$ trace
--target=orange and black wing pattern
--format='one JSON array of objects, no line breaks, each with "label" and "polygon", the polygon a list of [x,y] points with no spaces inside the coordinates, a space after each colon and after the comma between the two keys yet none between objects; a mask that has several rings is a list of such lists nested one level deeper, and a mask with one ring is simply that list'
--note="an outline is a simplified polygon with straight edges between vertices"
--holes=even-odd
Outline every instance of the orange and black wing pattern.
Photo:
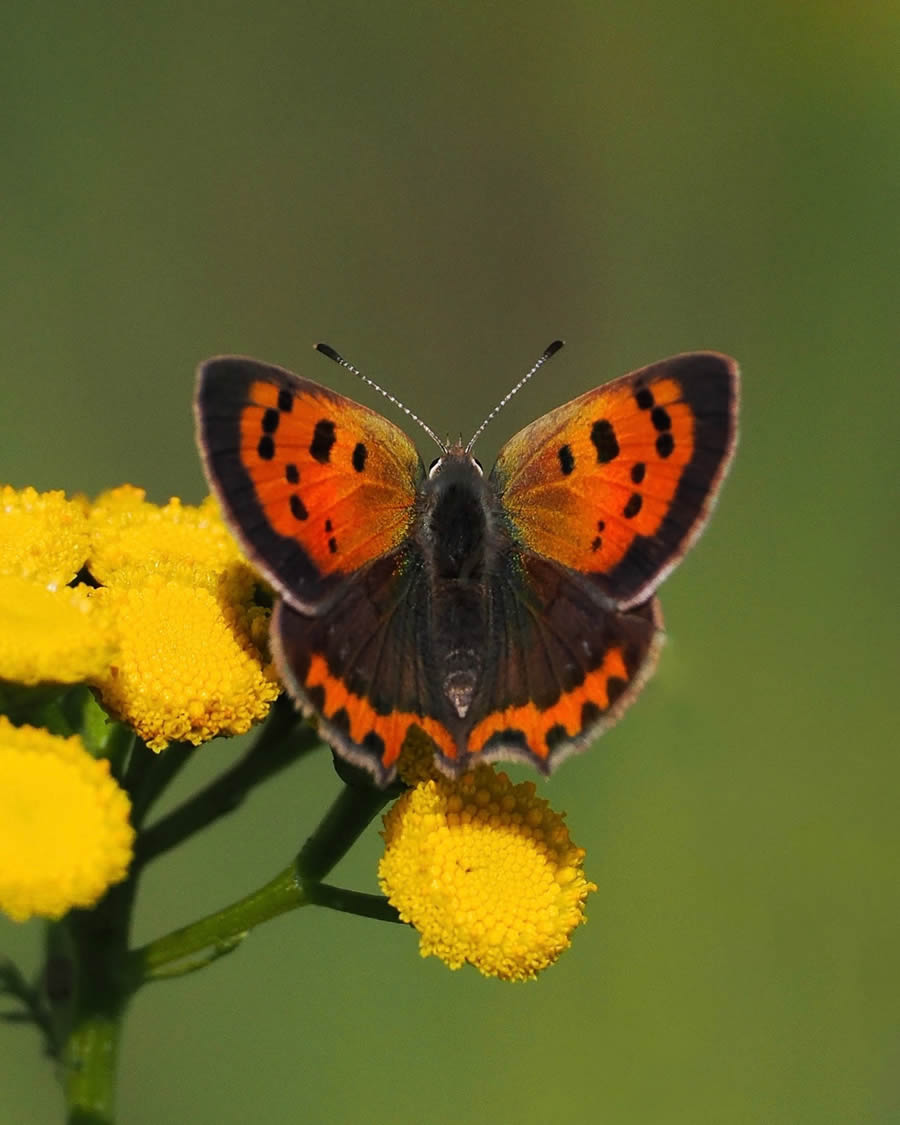
[{"label": "orange and black wing pattern", "polygon": [[616,611],[589,580],[531,552],[522,551],[511,567],[495,575],[490,587],[492,657],[479,695],[471,713],[465,742],[468,755],[485,760],[521,759],[544,773],[550,773],[565,757],[582,750],[622,716],[653,671],[663,639],[661,611],[655,598],[632,610]]},{"label": "orange and black wing pattern", "polygon": [[429,581],[416,548],[407,542],[390,555],[383,556],[343,587],[325,614],[313,617],[299,612],[283,601],[274,608],[271,631],[274,654],[287,688],[307,713],[318,715],[319,729],[343,758],[370,771],[382,787],[393,778],[404,741],[415,731],[429,738],[439,762],[453,763],[457,757],[460,732],[449,729],[451,718],[428,659]]},{"label": "orange and black wing pattern", "polygon": [[590,577],[621,609],[647,600],[702,530],[734,451],[739,387],[738,365],[727,356],[700,351],[663,360],[597,388],[548,413],[518,433],[503,447],[493,472],[513,534],[522,546]]},{"label": "orange and black wing pattern", "polygon": [[404,540],[413,517],[417,481],[422,467],[414,446],[402,431],[375,411],[278,367],[244,357],[224,356],[206,361],[199,369],[195,404],[199,444],[211,484],[244,550],[280,594],[297,609],[314,612],[328,602],[345,578],[396,548]]}]

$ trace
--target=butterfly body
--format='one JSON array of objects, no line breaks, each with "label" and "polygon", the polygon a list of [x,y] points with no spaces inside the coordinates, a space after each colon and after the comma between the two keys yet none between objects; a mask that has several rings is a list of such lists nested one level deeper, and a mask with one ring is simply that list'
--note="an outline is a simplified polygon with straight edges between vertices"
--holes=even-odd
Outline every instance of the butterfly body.
[{"label": "butterfly body", "polygon": [[661,617],[653,592],[701,528],[734,445],[737,380],[735,363],[714,353],[693,353],[640,370],[556,409],[508,441],[489,477],[461,442],[448,447],[426,473],[409,438],[382,416],[327,389],[275,367],[239,357],[221,357],[201,366],[197,399],[198,432],[210,482],[243,546],[281,596],[272,619],[273,651],[287,688],[341,756],[368,769],[381,785],[393,778],[401,748],[413,731],[431,741],[438,766],[457,774],[477,760],[523,759],[547,772],[618,719],[653,669],[661,639]]}]

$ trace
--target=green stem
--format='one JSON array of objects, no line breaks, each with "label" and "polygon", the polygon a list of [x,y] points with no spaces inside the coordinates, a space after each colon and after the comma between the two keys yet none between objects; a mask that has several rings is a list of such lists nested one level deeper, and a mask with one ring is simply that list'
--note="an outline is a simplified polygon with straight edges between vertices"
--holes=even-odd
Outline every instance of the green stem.
[{"label": "green stem", "polygon": [[294,734],[289,733],[296,723],[296,717],[292,711],[287,716],[280,710],[263,728],[257,740],[244,757],[228,770],[177,808],[140,833],[135,850],[135,866],[139,868],[239,807],[252,789],[320,744],[317,734],[308,726],[298,728]]},{"label": "green stem", "polygon": [[295,865],[291,864],[266,885],[223,909],[137,949],[130,956],[132,970],[138,979],[145,980],[169,973],[160,973],[161,969],[211,947],[218,948],[228,945],[257,925],[290,910],[308,904],[308,899],[298,879]]},{"label": "green stem", "polygon": [[5,1022],[23,1022],[32,1023],[43,1033],[46,1052],[55,1058],[57,1054],[53,1023],[40,989],[30,984],[16,965],[8,958],[0,956],[0,996],[15,1001],[18,1007],[10,1011],[4,1011],[0,1017]]},{"label": "green stem", "polygon": [[310,903],[343,912],[384,921],[403,924],[398,912],[384,896],[348,890],[328,884],[311,884],[307,889]]},{"label": "green stem", "polygon": [[68,1024],[64,1052],[65,1088],[69,1125],[112,1125],[118,1048],[122,1020],[134,985],[127,958],[127,937],[136,886],[130,879],[110,890],[92,911],[73,911],[69,916],[74,975],[74,991],[71,1011],[63,1023]]},{"label": "green stem", "polygon": [[126,785],[132,797],[131,820],[135,827],[140,828],[153,805],[174,778],[185,767],[195,748],[187,743],[173,743],[158,755],[149,749],[142,740],[136,739],[126,778]]},{"label": "green stem", "polygon": [[[324,891],[317,885],[340,860],[390,798],[390,794],[373,788],[345,786],[314,833],[307,841],[294,862],[263,887],[221,910],[151,942],[130,955],[130,969],[136,980],[142,981],[173,975],[172,965],[210,949],[215,952],[211,959],[234,948],[250,929],[287,911],[316,902],[379,918],[384,905],[374,903],[378,896],[353,896],[353,892]],[[388,911],[388,920],[397,920]],[[196,966],[192,963],[185,967],[190,970]],[[346,906],[337,906],[339,898]]]},{"label": "green stem", "polygon": [[94,1013],[77,1024],[68,1041],[66,1053],[67,1074],[66,1091],[68,1125],[110,1125],[114,1120],[115,1079],[120,1027],[119,1014]]},{"label": "green stem", "polygon": [[113,731],[108,734],[104,754],[110,762],[110,768],[112,775],[117,781],[121,781],[137,742],[137,738],[133,731],[121,724],[116,723]]},{"label": "green stem", "polygon": [[361,787],[347,785],[340,793],[314,833],[303,846],[296,860],[297,871],[304,883],[321,882],[343,857],[369,824],[393,797],[392,793],[369,786]]}]

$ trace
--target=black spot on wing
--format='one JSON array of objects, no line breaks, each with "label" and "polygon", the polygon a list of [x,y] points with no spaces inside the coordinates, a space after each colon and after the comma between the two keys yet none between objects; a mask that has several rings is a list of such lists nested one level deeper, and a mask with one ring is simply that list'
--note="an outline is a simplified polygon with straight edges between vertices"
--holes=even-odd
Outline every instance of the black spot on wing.
[{"label": "black spot on wing", "polygon": [[327,716],[332,724],[340,730],[344,735],[349,736],[351,724],[349,714],[345,708],[341,707],[331,716]]},{"label": "black spot on wing", "polygon": [[362,739],[360,745],[367,751],[375,756],[379,761],[383,760],[385,752],[385,747],[384,740],[374,731],[370,731]]},{"label": "black spot on wing", "polygon": [[[304,691],[308,698],[310,703],[317,713],[322,714],[325,704],[325,691],[323,685],[319,684],[312,686],[308,686],[304,685]],[[304,671],[299,677],[301,680],[306,673]]]},{"label": "black spot on wing", "polygon": [[640,494],[636,493],[632,493],[623,510],[623,515],[627,518],[632,518],[638,514],[642,507],[642,498]]},{"label": "black spot on wing", "polygon": [[493,733],[486,741],[483,750],[489,750],[498,746],[513,747],[524,752],[531,752],[524,732],[518,729],[507,729]]},{"label": "black spot on wing", "polygon": [[591,433],[591,440],[597,451],[597,459],[599,463],[608,463],[617,457],[620,450],[613,426],[608,419],[601,419],[594,423]]},{"label": "black spot on wing", "polygon": [[599,706],[592,701],[588,700],[583,703],[581,711],[581,729],[583,730],[594,724],[601,716],[603,712]]},{"label": "black spot on wing", "polygon": [[608,676],[606,683],[606,687],[609,705],[612,705],[622,694],[627,686],[627,682],[620,677],[612,676]]},{"label": "black spot on wing", "polygon": [[334,421],[323,419],[316,423],[313,436],[309,449],[311,456],[322,465],[329,462],[332,448],[336,440],[336,429]]}]

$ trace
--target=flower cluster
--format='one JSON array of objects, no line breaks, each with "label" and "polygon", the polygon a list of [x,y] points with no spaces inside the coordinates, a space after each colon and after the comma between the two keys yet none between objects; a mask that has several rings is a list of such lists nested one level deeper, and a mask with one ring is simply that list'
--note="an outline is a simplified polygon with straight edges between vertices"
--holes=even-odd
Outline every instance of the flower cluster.
[{"label": "flower cluster", "polygon": [[[161,508],[146,501],[144,491],[124,485],[96,500],[0,487],[0,699],[20,703],[51,698],[71,685],[90,684],[110,717],[126,724],[153,750],[163,750],[172,740],[198,744],[220,734],[239,734],[264,717],[280,689],[266,652],[268,610],[254,603],[257,579],[228,532],[212,499],[194,508],[173,500]],[[34,913],[56,918],[72,906],[88,906],[127,872],[132,844],[128,797],[110,775],[109,762],[94,758],[79,738],[61,738],[27,724],[20,713],[17,727],[4,718],[0,727],[0,909],[20,920]]]},{"label": "flower cluster", "polygon": [[273,668],[264,655],[269,612],[252,602],[256,579],[224,525],[215,502],[210,498],[198,507],[184,506],[175,498],[162,508],[146,502],[143,491],[126,486],[102,495],[90,511],[91,549],[87,567],[102,587],[93,594],[118,625],[119,656],[94,682],[109,713],[132,726],[152,750],[163,750],[170,741],[185,741],[196,745],[218,734],[241,734],[265,716],[280,690]]}]

